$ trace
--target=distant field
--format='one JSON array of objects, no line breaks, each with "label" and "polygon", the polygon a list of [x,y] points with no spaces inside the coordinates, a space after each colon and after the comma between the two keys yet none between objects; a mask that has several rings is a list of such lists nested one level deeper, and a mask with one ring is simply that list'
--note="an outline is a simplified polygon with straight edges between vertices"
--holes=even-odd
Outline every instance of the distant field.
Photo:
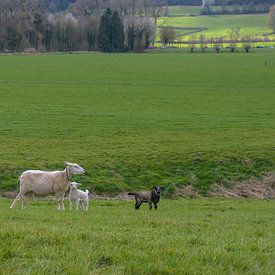
[{"label": "distant field", "polygon": [[181,53],[153,54],[71,54],[16,56],[0,56],[0,190],[17,189],[17,176],[25,169],[33,168],[46,169],[63,169],[63,160],[78,162],[87,169],[87,174],[78,179],[83,183],[83,187],[100,192],[116,192],[145,188],[157,184],[163,185],[192,183],[203,193],[207,192],[210,185],[216,182],[228,184],[254,176],[260,176],[262,172],[273,170],[275,162],[274,147],[275,125],[275,77],[274,51],[254,51],[250,54],[185,54]]},{"label": "distant field", "polygon": [[17,209],[9,210],[10,200],[0,199],[0,206],[1,211],[0,220],[0,258],[1,274],[154,274],[275,274],[274,262],[275,258],[275,239],[274,235],[275,221],[274,217],[275,207],[274,200],[265,201],[257,200],[212,200],[208,199],[186,200],[161,200],[158,211],[149,211],[147,205],[143,205],[139,211],[134,211],[133,202],[119,201],[93,201],[88,212],[65,211],[61,212],[57,211],[55,202],[45,201],[30,201],[25,210]]},{"label": "distant field", "polygon": [[[210,16],[200,16],[170,17],[163,17],[158,20],[158,26],[188,27],[200,27],[207,28],[207,30],[196,34],[198,35],[202,33],[208,37],[208,38],[213,37],[226,36],[231,28],[241,27],[241,34],[246,35],[260,35],[271,32],[267,25],[267,15],[259,14],[261,15],[232,15]],[[183,39],[188,40],[189,36],[184,36]]]},{"label": "distant field", "polygon": [[[201,6],[188,6],[181,5],[177,6],[169,6],[168,8],[169,16],[177,16],[194,15],[199,15],[202,9]],[[211,10],[216,11],[221,11],[221,7],[219,6],[213,6],[212,5]],[[228,10],[233,10],[233,7],[231,6],[225,6],[225,9]]]},{"label": "distant field", "polygon": [[176,16],[189,15],[193,14],[195,15],[200,14],[201,8],[201,6],[169,6],[168,8],[169,16]]}]

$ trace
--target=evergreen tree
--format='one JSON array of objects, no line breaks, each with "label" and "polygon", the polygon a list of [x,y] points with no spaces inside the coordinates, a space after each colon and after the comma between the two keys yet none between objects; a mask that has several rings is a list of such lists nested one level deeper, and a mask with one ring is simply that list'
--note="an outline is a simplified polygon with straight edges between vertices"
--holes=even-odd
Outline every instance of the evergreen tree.
[{"label": "evergreen tree", "polygon": [[117,11],[116,10],[113,14],[111,19],[112,23],[112,48],[114,52],[123,51],[124,49],[124,29],[122,21]]},{"label": "evergreen tree", "polygon": [[110,52],[113,50],[112,43],[112,12],[110,8],[108,8],[102,16],[100,21],[98,35],[98,44],[97,42],[99,49],[100,49],[105,52]]}]

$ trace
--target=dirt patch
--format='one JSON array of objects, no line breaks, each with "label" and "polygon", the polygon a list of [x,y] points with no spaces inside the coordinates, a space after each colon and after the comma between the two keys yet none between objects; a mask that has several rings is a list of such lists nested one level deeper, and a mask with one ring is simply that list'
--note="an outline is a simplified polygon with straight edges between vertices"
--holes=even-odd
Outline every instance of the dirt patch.
[{"label": "dirt patch", "polygon": [[175,191],[174,193],[176,197],[193,198],[197,198],[201,197],[196,190],[192,185],[189,185],[185,186],[177,186]]},{"label": "dirt patch", "polygon": [[240,197],[249,198],[270,199],[275,198],[275,174],[270,174],[265,176],[260,180],[251,180],[249,181],[236,184],[232,189],[225,188],[223,185],[216,185],[212,186],[210,193],[210,196],[215,197]]},{"label": "dirt patch", "polygon": [[17,196],[18,192],[10,191],[4,192],[6,191],[0,191],[0,197],[3,197],[13,199]]}]

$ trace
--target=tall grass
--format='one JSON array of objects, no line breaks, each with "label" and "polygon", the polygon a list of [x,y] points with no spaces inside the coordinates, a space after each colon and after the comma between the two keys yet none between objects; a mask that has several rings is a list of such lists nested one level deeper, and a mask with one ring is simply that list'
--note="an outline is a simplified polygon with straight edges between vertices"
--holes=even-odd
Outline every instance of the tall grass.
[{"label": "tall grass", "polygon": [[18,209],[13,210],[7,209],[12,201],[1,199],[0,204],[1,213],[0,218],[0,258],[1,274],[104,274],[271,274],[275,272],[274,265],[275,255],[274,250],[275,244],[274,231],[275,223],[274,216],[275,206],[274,201],[240,200],[216,200],[212,199],[188,200],[162,200],[157,211],[149,211],[148,206],[142,205],[141,210],[135,212],[133,202],[119,201],[93,201],[89,212],[73,211],[59,212],[55,210],[56,204],[50,201],[32,201],[28,203],[28,208],[24,210]]}]

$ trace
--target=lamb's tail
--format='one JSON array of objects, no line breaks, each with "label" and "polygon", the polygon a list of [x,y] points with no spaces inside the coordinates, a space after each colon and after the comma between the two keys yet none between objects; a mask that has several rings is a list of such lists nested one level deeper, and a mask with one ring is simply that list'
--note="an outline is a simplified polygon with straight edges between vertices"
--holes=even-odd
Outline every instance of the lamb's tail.
[{"label": "lamb's tail", "polygon": [[135,192],[131,192],[127,194],[130,195],[134,195],[135,197],[136,193]]}]

